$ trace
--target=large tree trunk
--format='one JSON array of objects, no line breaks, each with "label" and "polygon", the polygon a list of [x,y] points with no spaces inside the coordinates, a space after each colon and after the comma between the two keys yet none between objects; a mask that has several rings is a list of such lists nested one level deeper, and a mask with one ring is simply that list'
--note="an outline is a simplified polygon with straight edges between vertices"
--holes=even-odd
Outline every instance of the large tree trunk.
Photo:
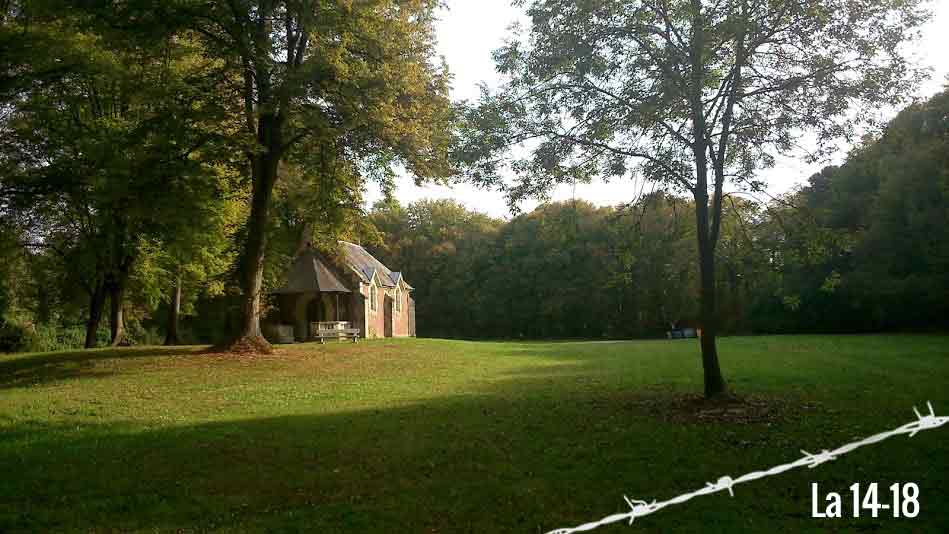
[{"label": "large tree trunk", "polygon": [[127,339],[124,321],[124,315],[123,310],[125,286],[124,282],[120,281],[112,285],[109,290],[110,302],[110,328],[111,340],[110,345],[114,347],[127,344]]},{"label": "large tree trunk", "polygon": [[106,295],[104,284],[100,282],[95,287],[90,295],[89,316],[87,321],[86,332],[84,347],[88,349],[96,346],[97,331],[100,323],[104,306]]},{"label": "large tree trunk", "polygon": [[168,317],[166,338],[163,345],[170,346],[180,344],[178,329],[180,311],[181,295],[181,276],[179,272],[175,285],[171,293],[171,299],[169,305],[169,312]]},{"label": "large tree trunk", "polygon": [[272,352],[272,348],[262,335],[260,324],[260,306],[266,243],[266,231],[273,188],[276,181],[280,157],[280,121],[273,114],[260,117],[258,129],[258,142],[267,148],[267,152],[252,157],[252,176],[253,180],[251,214],[248,223],[248,231],[245,249],[241,260],[242,318],[238,335],[233,341],[224,347],[228,351],[266,353]]},{"label": "large tree trunk", "polygon": [[262,336],[260,325],[260,307],[266,240],[266,230],[271,194],[277,166],[259,165],[267,168],[254,179],[253,194],[246,247],[241,262],[243,299],[241,329],[238,335],[238,341],[249,341],[255,345],[260,345],[263,350],[269,346]]}]

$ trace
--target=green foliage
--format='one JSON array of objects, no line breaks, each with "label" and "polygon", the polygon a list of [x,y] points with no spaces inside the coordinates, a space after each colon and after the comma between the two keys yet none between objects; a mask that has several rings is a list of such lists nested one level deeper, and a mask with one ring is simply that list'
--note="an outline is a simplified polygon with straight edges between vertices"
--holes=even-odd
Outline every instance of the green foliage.
[{"label": "green foliage", "polygon": [[0,152],[9,172],[4,178],[4,212],[24,228],[23,245],[49,253],[46,267],[64,274],[50,277],[34,272],[34,279],[53,278],[69,290],[60,292],[61,301],[87,300],[89,322],[98,322],[93,311],[102,308],[106,294],[129,312],[131,322],[165,296],[181,271],[194,290],[223,270],[229,259],[222,248],[234,210],[236,174],[230,152],[222,142],[228,132],[226,109],[212,91],[222,79],[221,65],[206,61],[198,43],[187,36],[156,35],[153,31],[134,32],[115,24],[92,5],[78,6],[70,2],[26,2],[21,17],[3,28],[40,47],[55,58],[67,57],[60,68],[50,70],[41,52],[19,61],[37,83],[27,87],[16,86],[4,123],[7,134],[0,143]]},{"label": "green foliage", "polygon": [[[1,319],[0,324],[0,353],[13,352],[47,352],[71,350],[75,350],[83,348],[86,333],[84,325],[33,324],[21,319]],[[96,338],[98,343],[103,344],[108,343],[110,336],[109,329],[98,329]]]},{"label": "green foliage", "polygon": [[486,271],[490,266],[492,242],[501,223],[482,214],[469,211],[453,200],[418,201],[405,209],[393,202],[378,205],[373,213],[373,222],[381,234],[381,244],[369,248],[385,263],[402,272],[416,289],[412,296],[419,304],[416,309],[417,324],[429,323],[427,331],[444,335],[459,335],[476,336],[479,328],[484,328],[488,315],[472,316],[470,310],[485,312],[500,304],[490,302],[490,295],[484,284],[491,279]]},{"label": "green foliage", "polygon": [[382,234],[382,244],[372,249],[384,263],[402,271],[413,286],[419,335],[433,336],[492,337],[606,337],[662,335],[672,325],[695,321],[693,238],[688,218],[689,203],[658,193],[626,208],[597,208],[585,202],[553,203],[505,222],[491,219],[451,201],[421,201],[404,208],[393,202],[377,205],[371,218]]},{"label": "green foliage", "polygon": [[[83,348],[85,333],[85,327],[81,325],[59,326],[46,324],[48,325],[36,325],[32,331],[32,338],[30,347],[24,350],[28,352],[44,352],[74,350]],[[100,328],[97,332],[96,338],[98,344],[103,345],[109,342],[110,334],[108,329]]]},{"label": "green foliage", "polygon": [[[724,332],[857,332],[896,329],[946,328],[949,287],[949,169],[946,116],[949,111],[949,91],[902,111],[877,140],[870,140],[839,167],[828,167],[811,178],[808,186],[765,204],[733,194],[725,197],[717,260],[718,315]],[[377,205],[371,218],[382,233],[382,243],[373,250],[387,265],[403,271],[416,290],[418,333],[425,336],[500,337],[599,337],[660,336],[671,327],[695,324],[699,318],[693,203],[667,193],[653,193],[621,208],[596,208],[583,202],[550,203],[505,222],[491,220],[449,201],[423,201],[404,207],[392,202]]]},{"label": "green foliage", "polygon": [[487,92],[464,116],[470,124],[463,129],[458,155],[473,182],[501,186],[513,203],[528,197],[546,199],[555,185],[640,176],[693,198],[700,287],[700,321],[704,334],[702,348],[706,395],[711,397],[727,392],[714,345],[720,323],[715,256],[721,233],[726,182],[757,192],[765,187],[757,172],[773,166],[776,154],[789,154],[805,134],[813,134],[825,151],[833,140],[853,135],[855,124],[869,122],[877,105],[901,103],[925,74],[911,64],[903,45],[928,18],[922,0],[875,0],[863,3],[846,0],[750,0],[714,2],[695,0],[524,0],[531,27],[508,40],[494,55],[498,71],[507,78],[494,95]]},{"label": "green foliage", "polygon": [[[688,2],[529,2],[534,28],[499,50],[497,60],[509,83],[474,106],[455,111],[448,100],[448,70],[434,58],[434,1],[374,0],[363,2],[89,2],[38,0],[2,3],[0,32],[0,309],[7,349],[71,348],[96,296],[121,287],[129,338],[136,343],[159,341],[174,288],[181,282],[184,335],[195,341],[218,341],[239,329],[248,263],[237,258],[254,234],[253,198],[265,198],[262,249],[262,292],[279,285],[291,260],[307,242],[330,250],[340,238],[362,242],[415,285],[418,331],[424,335],[479,337],[592,337],[660,336],[672,326],[699,323],[698,228],[690,218],[711,202],[710,236],[714,234],[718,320],[725,332],[862,331],[945,326],[949,288],[947,92],[903,110],[877,140],[868,140],[839,167],[827,167],[800,190],[768,203],[714,190],[726,175],[755,189],[755,173],[806,129],[829,138],[852,131],[851,103],[895,100],[917,76],[897,47],[923,18],[918,1],[816,2],[808,12],[793,2],[725,2],[696,11]],[[544,197],[554,185],[629,176],[635,169],[663,185],[623,207],[597,208],[583,202],[547,204],[503,222],[446,201],[421,201],[405,207],[389,198],[366,213],[362,191],[373,180],[391,195],[394,176],[405,170],[419,180],[442,180],[453,173],[453,162],[482,185],[502,184],[512,201],[527,196]],[[759,39],[771,27],[778,30],[770,53],[738,58],[738,46]],[[689,87],[705,95],[712,123],[696,131]],[[732,138],[696,159],[679,137],[709,140]],[[702,160],[713,167],[707,189],[686,182]],[[682,47],[701,28],[699,68]],[[833,62],[836,52],[852,48],[858,52],[847,65]],[[528,149],[503,158],[508,147],[530,138]],[[724,111],[729,93],[736,98],[728,125]],[[273,181],[259,180],[265,162],[274,170]],[[686,32],[657,35],[648,30],[665,26]]]},{"label": "green foliage", "polygon": [[946,296],[949,292],[949,223],[949,195],[949,168],[946,115],[949,110],[949,92],[944,92],[925,102],[909,106],[888,124],[881,137],[854,151],[842,167],[829,167],[810,178],[809,185],[789,199],[797,208],[783,210],[785,227],[773,224],[772,246],[781,259],[777,292],[799,298],[801,313],[793,329],[822,330],[874,330],[885,329],[946,327]]},{"label": "green foliage", "polygon": [[874,0],[869,2],[772,0],[705,2],[685,0],[524,0],[530,28],[518,28],[494,57],[505,82],[495,93],[487,92],[467,110],[457,155],[475,182],[502,185],[512,198],[546,197],[554,184],[627,177],[634,172],[707,202],[720,194],[726,180],[754,190],[763,186],[756,171],[773,166],[775,154],[789,152],[806,132],[818,138],[821,150],[834,150],[831,141],[854,134],[854,125],[872,120],[874,106],[902,102],[924,75],[900,48],[928,18],[923,0]]},{"label": "green foliage", "polygon": [[[207,92],[231,114],[224,132],[230,150],[243,159],[250,195],[246,223],[238,232],[242,242],[241,258],[235,270],[244,302],[240,337],[260,338],[259,315],[265,278],[273,278],[266,265],[267,240],[276,229],[271,217],[274,189],[282,173],[317,181],[321,205],[296,206],[284,211],[285,221],[302,218],[305,231],[298,229],[296,238],[313,237],[313,227],[306,222],[320,212],[336,217],[360,195],[364,180],[376,179],[389,189],[397,168],[405,169],[419,180],[446,178],[451,172],[448,156],[453,112],[448,97],[449,76],[445,65],[436,64],[434,50],[434,12],[439,3],[434,0],[372,0],[361,2],[197,2],[189,0],[173,3],[145,0],[119,4],[93,2],[83,6],[85,12],[136,33],[159,27],[167,39],[193,39],[201,47],[201,57],[224,73]],[[303,172],[280,172],[287,164],[303,167]],[[320,221],[326,229],[336,226],[332,220]],[[293,184],[282,193],[300,188]]]},{"label": "green foliage", "polygon": [[22,352],[34,350],[34,343],[32,337],[32,333],[29,327],[21,323],[2,318],[0,321],[0,353],[15,352]]}]

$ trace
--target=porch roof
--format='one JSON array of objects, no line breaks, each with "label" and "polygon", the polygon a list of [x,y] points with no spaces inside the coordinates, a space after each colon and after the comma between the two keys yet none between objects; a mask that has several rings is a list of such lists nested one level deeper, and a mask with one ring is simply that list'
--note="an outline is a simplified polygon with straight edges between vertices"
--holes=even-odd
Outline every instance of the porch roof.
[{"label": "porch roof", "polygon": [[287,294],[311,292],[351,293],[351,291],[313,249],[306,251],[298,257],[287,276],[287,280],[284,286],[274,291],[275,294]]}]

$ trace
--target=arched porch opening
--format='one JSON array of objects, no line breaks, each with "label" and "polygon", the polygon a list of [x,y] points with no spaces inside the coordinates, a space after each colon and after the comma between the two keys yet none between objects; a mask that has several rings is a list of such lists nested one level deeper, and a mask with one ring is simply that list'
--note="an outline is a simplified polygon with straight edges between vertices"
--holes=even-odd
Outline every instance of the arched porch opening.
[{"label": "arched porch opening", "polygon": [[351,313],[350,294],[335,292],[309,292],[298,295],[294,313],[294,337],[299,341],[305,341],[312,338],[314,328],[313,323],[330,322],[352,322],[354,318]]}]

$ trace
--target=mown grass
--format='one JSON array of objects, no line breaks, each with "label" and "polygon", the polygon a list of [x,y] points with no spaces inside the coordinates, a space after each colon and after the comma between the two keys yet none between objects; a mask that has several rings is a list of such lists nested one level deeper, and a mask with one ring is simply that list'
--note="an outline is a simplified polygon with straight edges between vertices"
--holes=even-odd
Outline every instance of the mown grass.
[{"label": "mown grass", "polygon": [[[719,478],[794,460],[802,449],[821,450],[910,421],[911,407],[932,400],[939,413],[949,412],[949,337],[908,336],[807,336],[727,338],[721,341],[722,364],[731,387],[750,401],[723,414],[687,397],[702,388],[695,340],[600,343],[475,342],[418,339],[285,347],[273,358],[239,358],[202,354],[199,347],[126,349],[0,356],[0,531],[84,531],[543,532],[588,521],[625,509],[621,496],[665,499]],[[597,532],[949,532],[949,426],[907,438],[895,438],[813,469],[796,471],[736,488],[735,494],[704,497],[626,525]],[[844,493],[852,482],[879,482],[883,488],[896,481],[919,483],[922,513],[915,519],[874,518],[822,520],[810,518],[810,482]]]}]

